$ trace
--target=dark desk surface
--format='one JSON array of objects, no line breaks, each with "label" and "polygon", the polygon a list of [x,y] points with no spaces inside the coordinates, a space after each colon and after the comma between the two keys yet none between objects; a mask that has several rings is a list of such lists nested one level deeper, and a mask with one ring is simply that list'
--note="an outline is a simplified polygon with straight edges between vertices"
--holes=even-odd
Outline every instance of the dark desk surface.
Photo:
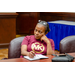
[{"label": "dark desk surface", "polygon": [[[46,56],[50,58],[46,59],[42,59],[38,60],[30,61],[24,58],[18,58],[10,59],[0,60],[0,62],[52,62],[52,58],[55,56],[49,55]],[[75,57],[75,53],[67,53],[70,55],[74,57]],[[75,63],[75,58],[74,61]]]}]

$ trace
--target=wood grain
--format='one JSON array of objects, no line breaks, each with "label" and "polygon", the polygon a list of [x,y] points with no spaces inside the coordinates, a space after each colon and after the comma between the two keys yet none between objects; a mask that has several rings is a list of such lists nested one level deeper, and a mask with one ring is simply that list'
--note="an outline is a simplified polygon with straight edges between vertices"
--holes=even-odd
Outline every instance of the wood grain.
[{"label": "wood grain", "polygon": [[50,21],[61,20],[74,21],[75,21],[75,13],[67,12],[40,12],[40,19],[47,21]]},{"label": "wood grain", "polygon": [[23,35],[27,34],[25,35],[30,35],[34,33],[34,29],[38,21],[38,19],[39,13],[35,12],[16,12],[19,14],[17,18],[16,29],[17,34],[25,34]]},{"label": "wood grain", "polygon": [[[55,56],[49,55],[46,56],[50,58],[44,59],[42,59],[31,61],[24,58],[18,58],[10,59],[0,60],[0,62],[52,62],[52,58]],[[71,55],[75,57],[75,53],[69,53],[67,54]],[[74,61],[72,62],[75,62],[75,58]]]},{"label": "wood grain", "polygon": [[4,58],[8,58],[8,49],[6,48],[4,49],[0,49],[0,60]]},{"label": "wood grain", "polygon": [[16,18],[18,14],[16,13],[0,13],[0,48],[7,47],[8,47],[9,43],[8,45],[5,43],[8,43],[13,39],[16,37]]}]

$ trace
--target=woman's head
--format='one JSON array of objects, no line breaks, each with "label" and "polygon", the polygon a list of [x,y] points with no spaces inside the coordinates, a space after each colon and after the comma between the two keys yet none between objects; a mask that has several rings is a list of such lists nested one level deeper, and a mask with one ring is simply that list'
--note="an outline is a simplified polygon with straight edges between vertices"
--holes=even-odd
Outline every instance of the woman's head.
[{"label": "woman's head", "polygon": [[43,35],[45,35],[50,31],[48,23],[45,21],[40,21],[40,19],[36,26],[34,32],[35,37],[36,39],[40,39]]},{"label": "woman's head", "polygon": [[36,23],[44,26],[45,26],[45,33],[48,33],[50,31],[49,24],[45,21],[43,21],[39,20],[39,23]]}]

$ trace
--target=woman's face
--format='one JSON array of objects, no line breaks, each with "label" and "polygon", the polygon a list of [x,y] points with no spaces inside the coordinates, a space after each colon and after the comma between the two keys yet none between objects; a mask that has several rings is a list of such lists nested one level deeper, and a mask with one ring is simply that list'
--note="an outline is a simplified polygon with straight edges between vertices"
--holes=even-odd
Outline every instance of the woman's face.
[{"label": "woman's face", "polygon": [[44,34],[45,36],[45,26],[38,24],[37,24],[34,31],[34,35],[36,39],[40,39]]}]

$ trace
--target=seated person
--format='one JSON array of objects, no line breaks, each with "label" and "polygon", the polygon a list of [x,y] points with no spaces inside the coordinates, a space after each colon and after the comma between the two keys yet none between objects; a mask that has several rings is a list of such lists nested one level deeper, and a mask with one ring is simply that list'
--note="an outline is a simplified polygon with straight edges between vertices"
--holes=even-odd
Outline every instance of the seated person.
[{"label": "seated person", "polygon": [[54,54],[55,46],[54,45],[54,41],[53,40],[46,37],[45,35],[50,31],[48,23],[45,21],[43,21],[39,20],[39,24],[38,22],[34,30],[34,35],[26,36],[25,37],[22,42],[21,47],[21,54],[22,56],[20,57],[27,55],[25,56],[30,56],[28,57],[32,58],[36,55],[34,54],[40,54],[47,55]]}]

